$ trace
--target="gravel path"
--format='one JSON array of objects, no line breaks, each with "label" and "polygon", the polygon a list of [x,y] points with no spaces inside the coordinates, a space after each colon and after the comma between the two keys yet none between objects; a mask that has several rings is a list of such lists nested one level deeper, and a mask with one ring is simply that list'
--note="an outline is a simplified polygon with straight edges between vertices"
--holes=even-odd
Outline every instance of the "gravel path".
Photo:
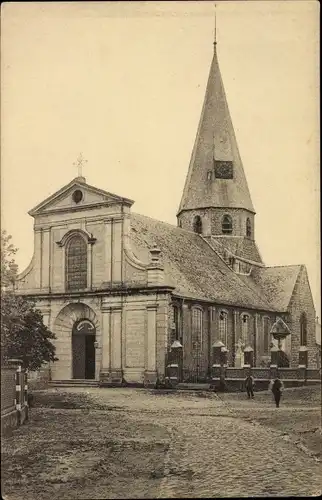
[{"label": "gravel path", "polygon": [[126,412],[135,421],[148,421],[166,428],[171,433],[171,443],[166,458],[164,478],[161,483],[159,498],[168,498],[274,496],[315,496],[322,491],[322,474],[321,465],[298,449],[293,443],[284,441],[279,434],[272,429],[241,419],[231,405],[213,394],[211,398],[201,398],[194,395],[167,394],[157,396],[146,390],[120,389],[90,389],[91,397],[105,403],[110,407],[116,406]]}]

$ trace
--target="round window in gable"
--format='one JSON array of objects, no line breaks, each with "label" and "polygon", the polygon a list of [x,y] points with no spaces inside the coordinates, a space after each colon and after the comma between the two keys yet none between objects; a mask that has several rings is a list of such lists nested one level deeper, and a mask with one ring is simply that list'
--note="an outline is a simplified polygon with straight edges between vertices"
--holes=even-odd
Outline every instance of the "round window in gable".
[{"label": "round window in gable", "polygon": [[79,190],[75,190],[72,196],[73,201],[77,204],[83,199],[83,193]]}]

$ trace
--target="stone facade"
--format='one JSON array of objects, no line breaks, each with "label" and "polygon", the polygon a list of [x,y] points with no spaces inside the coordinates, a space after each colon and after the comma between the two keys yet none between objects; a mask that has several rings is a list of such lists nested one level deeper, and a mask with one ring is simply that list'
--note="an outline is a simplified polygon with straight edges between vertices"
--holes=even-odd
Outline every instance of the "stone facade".
[{"label": "stone facade", "polygon": [[[267,366],[270,361],[270,346],[278,341],[272,338],[271,330],[280,317],[287,326],[287,337],[279,342],[292,366],[298,367],[300,349],[307,349],[309,367],[316,367],[315,330],[315,311],[305,266],[265,267],[255,242],[255,215],[226,100],[215,48],[200,122],[178,214],[178,227],[130,212],[133,201],[88,185],[83,177],[78,177],[29,212],[34,218],[34,255],[30,265],[17,279],[17,292],[36,299],[46,324],[56,335],[57,361],[51,368],[52,379],[63,380],[84,376],[108,385],[125,383],[152,385],[166,374],[166,367],[174,339],[181,343],[183,377],[195,377],[198,381],[208,377],[213,363],[213,345],[220,340],[228,350],[227,361],[229,366],[244,366],[244,348],[252,355],[255,366]],[[300,346],[300,318],[305,312],[307,320],[307,346]],[[223,232],[222,220],[226,214],[232,219],[232,233]]]},{"label": "stone facade", "polygon": [[225,215],[229,215],[232,220],[232,231],[231,235],[234,236],[246,237],[246,220],[249,219],[251,224],[251,235],[250,240],[255,240],[255,218],[253,213],[245,209],[231,208],[201,208],[193,210],[187,210],[180,213],[177,217],[179,227],[189,230],[193,230],[195,217],[200,216],[202,224],[202,232],[203,236],[222,236],[222,219]]},{"label": "stone facade", "polygon": [[[293,367],[299,364],[300,332],[299,320],[302,313],[306,313],[308,321],[308,363],[313,369],[316,365],[315,330],[315,312],[305,267],[301,268],[287,310],[248,308],[181,296],[175,291],[171,274],[164,270],[160,250],[155,246],[148,247],[144,258],[133,248],[131,237],[131,201],[104,192],[76,179],[60,192],[60,204],[55,194],[31,212],[35,220],[35,250],[31,265],[18,277],[17,292],[35,298],[47,325],[57,335],[56,344],[58,361],[51,366],[51,375],[54,380],[69,380],[76,376],[73,358],[79,357],[85,371],[86,357],[84,341],[78,342],[78,353],[74,339],[74,326],[83,321],[89,321],[95,332],[94,379],[108,385],[123,383],[153,385],[159,377],[165,377],[167,355],[175,338],[183,345],[183,371],[188,376],[195,374],[198,379],[207,378],[213,362],[212,345],[220,339],[228,350],[227,359],[229,366],[243,366],[243,351],[245,347],[253,349],[255,366],[266,366],[270,363],[271,328],[278,317],[283,317],[292,332],[281,344]],[[74,234],[80,235],[86,243],[87,261],[87,287],[81,290],[69,290],[67,286],[67,250],[70,239]],[[84,192],[84,204],[80,206],[64,203],[64,198],[70,199],[74,191],[80,189]],[[201,323],[200,332],[196,332],[194,313]],[[221,322],[224,315],[225,328]],[[90,205],[85,204],[89,197]]]},{"label": "stone facade", "polygon": [[[70,185],[64,188],[58,200],[56,195],[30,213],[35,217],[35,240],[34,255],[30,266],[18,277],[17,292],[35,298],[44,318],[44,322],[56,335],[56,353],[59,360],[51,366],[51,375],[54,380],[68,380],[73,378],[73,356],[85,356],[83,347],[78,354],[73,351],[73,325],[82,320],[88,320],[95,328],[95,379],[110,383],[125,381],[129,383],[155,383],[159,372],[164,373],[168,334],[168,309],[170,288],[164,285],[162,268],[154,251],[150,262],[142,262],[133,255],[129,246],[130,210],[131,201],[111,196],[76,179]],[[66,271],[66,258],[69,239],[74,234],[81,235],[87,243],[87,288],[77,291],[67,290]],[[81,189],[84,202],[76,207],[72,202],[72,193]]]}]

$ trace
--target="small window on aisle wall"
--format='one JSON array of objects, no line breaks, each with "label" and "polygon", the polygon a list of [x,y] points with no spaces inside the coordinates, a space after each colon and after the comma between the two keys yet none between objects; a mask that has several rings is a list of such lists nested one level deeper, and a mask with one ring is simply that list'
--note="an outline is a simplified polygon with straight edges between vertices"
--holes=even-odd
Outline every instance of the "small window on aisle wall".
[{"label": "small window on aisle wall", "polygon": [[246,223],[246,235],[249,239],[250,237],[251,239],[252,233],[251,223],[249,218],[247,218]]},{"label": "small window on aisle wall", "polygon": [[202,221],[200,216],[198,214],[194,219],[193,228],[194,232],[198,234],[202,234]]},{"label": "small window on aisle wall", "polygon": [[307,344],[307,318],[305,313],[302,313],[300,319],[300,345],[302,346],[306,346]]},{"label": "small window on aisle wall", "polygon": [[232,226],[232,218],[228,215],[224,215],[222,221],[222,233],[225,234],[231,234],[232,232],[233,227]]},{"label": "small window on aisle wall", "polygon": [[242,339],[245,344],[249,343],[248,342],[249,328],[249,317],[247,314],[243,314],[242,317],[241,329],[242,331]]},{"label": "small window on aisle wall", "polygon": [[263,350],[264,354],[267,354],[269,352],[270,340],[269,320],[269,318],[268,317],[264,317],[263,320]]},{"label": "small window on aisle wall", "polygon": [[87,245],[84,239],[80,235],[76,234],[72,236],[66,248],[66,286],[68,290],[76,290],[85,289],[87,286]]},{"label": "small window on aisle wall", "polygon": [[193,350],[200,350],[202,347],[202,341],[203,319],[203,312],[201,309],[195,308],[193,309],[192,310],[192,346]]},{"label": "small window on aisle wall", "polygon": [[179,317],[178,308],[175,304],[173,307],[173,319],[174,333],[173,331],[174,340],[178,340],[179,336]]},{"label": "small window on aisle wall", "polygon": [[220,311],[219,318],[219,337],[226,347],[227,347],[228,341],[228,315],[226,311]]}]

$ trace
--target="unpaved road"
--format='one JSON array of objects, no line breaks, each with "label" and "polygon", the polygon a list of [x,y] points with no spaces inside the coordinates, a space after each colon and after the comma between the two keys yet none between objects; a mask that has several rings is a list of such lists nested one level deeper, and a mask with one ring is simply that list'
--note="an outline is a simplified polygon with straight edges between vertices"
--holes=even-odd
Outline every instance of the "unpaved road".
[{"label": "unpaved road", "polygon": [[[270,412],[276,421],[276,412],[287,421],[286,415],[296,411],[286,404],[277,410],[268,402],[249,401],[230,401],[228,397],[220,398],[213,394],[204,397],[191,393],[170,393],[136,389],[71,388],[62,390],[51,389],[37,396],[39,407],[32,410],[30,422],[14,432],[13,436],[4,440],[2,461],[3,497],[9,500],[28,499],[47,500],[52,499],[169,498],[184,498],[274,496],[312,496],[321,493],[321,463],[307,455],[291,442],[284,440],[273,426],[257,425],[249,421],[249,414],[266,416]],[[296,407],[297,415],[305,414],[305,405]]]}]

